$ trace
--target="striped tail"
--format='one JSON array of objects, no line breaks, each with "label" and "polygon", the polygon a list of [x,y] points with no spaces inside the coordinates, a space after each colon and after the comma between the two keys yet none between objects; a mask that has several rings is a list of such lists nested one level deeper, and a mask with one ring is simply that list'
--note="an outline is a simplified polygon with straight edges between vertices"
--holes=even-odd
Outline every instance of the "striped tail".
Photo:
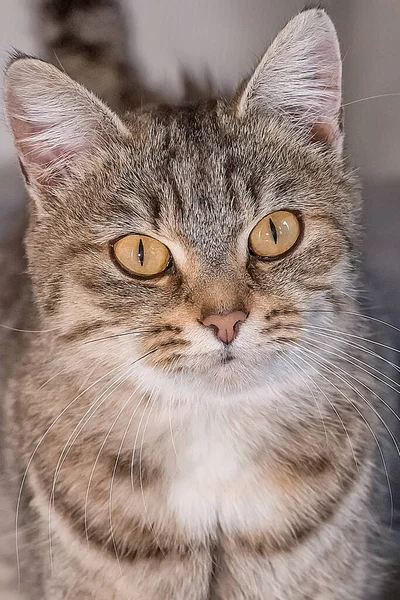
[{"label": "striped tail", "polygon": [[139,88],[133,67],[130,62],[127,31],[118,0],[39,0],[39,24],[48,60],[65,70],[70,76],[90,89],[116,111],[122,112],[151,99]]}]

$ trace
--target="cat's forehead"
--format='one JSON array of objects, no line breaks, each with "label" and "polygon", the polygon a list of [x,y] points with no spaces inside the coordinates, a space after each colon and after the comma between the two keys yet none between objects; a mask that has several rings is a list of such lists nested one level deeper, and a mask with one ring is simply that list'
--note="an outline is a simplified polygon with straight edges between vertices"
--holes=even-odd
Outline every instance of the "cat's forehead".
[{"label": "cat's forehead", "polygon": [[247,225],[267,210],[276,208],[278,200],[295,185],[295,176],[290,160],[282,160],[282,151],[277,158],[277,140],[273,140],[268,129],[262,130],[251,123],[239,123],[227,107],[211,102],[178,110],[168,107],[142,115],[130,125],[135,136],[140,128],[140,150],[133,146],[130,165],[121,182],[121,189],[125,197],[130,196],[133,202],[141,202],[151,226],[176,230],[196,244],[207,237],[208,248],[212,244],[211,235],[225,241],[235,236]]},{"label": "cat's forehead", "polygon": [[[219,264],[221,257],[237,252],[238,246],[244,246],[251,230],[259,220],[271,212],[284,209],[299,211],[307,207],[323,214],[325,209],[331,207],[329,187],[333,185],[335,171],[327,158],[320,153],[309,149],[275,117],[238,119],[229,105],[217,102],[208,102],[200,105],[181,108],[163,107],[134,114],[128,123],[132,133],[132,140],[124,149],[124,159],[118,162],[120,170],[115,172],[113,189],[105,193],[104,213],[98,211],[100,195],[95,194],[96,214],[100,214],[100,225],[119,223],[114,236],[136,233],[158,236],[166,243],[177,242],[184,248],[194,249],[197,256],[206,258],[209,264]],[[104,177],[99,178],[103,186]]]}]

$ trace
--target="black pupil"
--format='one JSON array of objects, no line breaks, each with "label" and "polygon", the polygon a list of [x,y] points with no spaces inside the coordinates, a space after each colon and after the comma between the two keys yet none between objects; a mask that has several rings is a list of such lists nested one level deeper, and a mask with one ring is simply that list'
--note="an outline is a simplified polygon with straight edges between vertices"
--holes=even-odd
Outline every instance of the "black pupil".
[{"label": "black pupil", "polygon": [[140,239],[138,247],[138,257],[141,265],[143,268],[144,262],[144,247],[142,239]]},{"label": "black pupil", "polygon": [[275,244],[277,243],[278,236],[276,228],[274,224],[274,223],[270,217],[269,222],[270,228]]}]

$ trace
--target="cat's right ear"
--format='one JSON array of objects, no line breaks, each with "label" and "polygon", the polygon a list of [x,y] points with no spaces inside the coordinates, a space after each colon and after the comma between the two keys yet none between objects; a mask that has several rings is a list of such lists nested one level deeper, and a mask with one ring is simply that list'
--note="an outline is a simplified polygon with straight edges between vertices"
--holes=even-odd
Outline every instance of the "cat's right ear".
[{"label": "cat's right ear", "polygon": [[122,121],[102,102],[82,86],[74,81],[54,66],[40,60],[22,55],[17,55],[11,62],[6,71],[5,80],[5,107],[6,117],[12,132],[20,163],[28,186],[34,194],[44,188],[50,189],[65,184],[71,176],[78,177],[107,147],[111,139],[130,135]]},{"label": "cat's right ear", "polygon": [[264,113],[269,110],[282,114],[294,123],[308,129],[311,139],[330,145],[340,154],[343,142],[341,96],[342,65],[338,39],[334,25],[323,9],[310,9],[302,12],[291,20],[275,39],[246,85],[241,91],[237,108],[240,116],[250,111]]}]

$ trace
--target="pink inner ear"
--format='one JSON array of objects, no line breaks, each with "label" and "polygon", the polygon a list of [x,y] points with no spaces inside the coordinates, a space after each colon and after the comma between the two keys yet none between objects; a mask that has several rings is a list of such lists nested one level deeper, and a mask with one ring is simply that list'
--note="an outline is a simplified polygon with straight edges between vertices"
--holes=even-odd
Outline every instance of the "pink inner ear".
[{"label": "pink inner ear", "polygon": [[105,145],[105,141],[120,135],[129,135],[128,131],[117,117],[98,99],[82,86],[75,82],[55,67],[36,59],[26,58],[17,60],[11,64],[6,73],[5,92],[5,105],[8,121],[13,132],[15,144],[31,185],[47,183],[74,175],[79,176],[84,170],[81,162],[85,161],[85,167],[94,167],[94,158]]},{"label": "pink inner ear", "polygon": [[84,136],[74,137],[62,123],[53,124],[45,123],[35,123],[12,117],[12,126],[20,160],[24,168],[26,181],[49,185],[62,181],[76,162],[77,154],[83,152],[88,141]]},{"label": "pink inner ear", "polygon": [[50,146],[51,127],[47,124],[35,124],[17,119],[13,119],[14,123],[13,127],[17,145],[22,155],[25,166],[33,165],[45,169],[58,162],[60,158],[65,157],[72,156],[73,153],[66,142],[59,141],[57,145]]},{"label": "pink inner ear", "polygon": [[317,123],[313,124],[311,129],[312,141],[319,142],[329,142],[333,140],[335,136],[335,133],[332,126],[326,123]]},{"label": "pink inner ear", "polygon": [[314,9],[298,14],[277,36],[242,93],[239,108],[241,113],[249,106],[260,110],[267,108],[284,114],[296,124],[304,126],[311,134],[313,141],[328,142],[341,152],[342,138],[340,118],[341,96],[341,61],[339,44],[333,24],[323,11]]},{"label": "pink inner ear", "polygon": [[[41,116],[34,113],[35,108],[33,102],[25,106],[18,96],[8,89],[7,100],[9,120],[14,135],[15,143],[23,169],[26,181],[50,184],[61,180],[70,169],[77,154],[83,151],[88,142],[87,138],[82,131],[77,132],[76,115],[66,117],[62,112],[59,116],[56,111],[51,115],[52,106]],[[61,118],[57,121],[57,116]]]},{"label": "pink inner ear", "polygon": [[337,69],[336,52],[335,45],[328,41],[319,44],[315,50],[315,61],[316,69],[314,78],[310,80],[310,92],[315,94],[313,111],[307,109],[307,102],[304,106],[304,119],[309,115],[318,121],[311,123],[311,132],[312,140],[316,142],[327,142],[332,143],[341,134],[340,119],[341,95],[341,68]]}]

